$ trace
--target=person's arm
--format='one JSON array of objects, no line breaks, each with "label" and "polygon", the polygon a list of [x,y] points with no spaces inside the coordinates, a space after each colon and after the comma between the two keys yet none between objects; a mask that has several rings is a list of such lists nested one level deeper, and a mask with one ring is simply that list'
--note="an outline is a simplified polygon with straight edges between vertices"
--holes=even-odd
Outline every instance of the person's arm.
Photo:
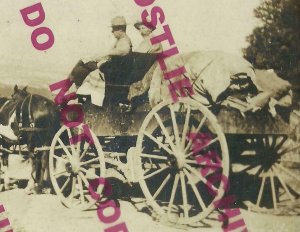
[{"label": "person's arm", "polygon": [[119,40],[115,48],[109,49],[111,50],[104,55],[102,56],[97,56],[92,60],[95,60],[97,62],[101,62],[109,59],[110,56],[114,56],[115,55],[120,56],[124,56],[128,54],[131,50],[131,44],[130,40],[125,39],[127,38],[123,38]]},{"label": "person's arm", "polygon": [[131,50],[131,43],[128,39],[124,38],[123,38],[119,40],[116,47],[111,49],[107,54],[109,56],[117,55],[122,56],[124,56],[128,54]]}]

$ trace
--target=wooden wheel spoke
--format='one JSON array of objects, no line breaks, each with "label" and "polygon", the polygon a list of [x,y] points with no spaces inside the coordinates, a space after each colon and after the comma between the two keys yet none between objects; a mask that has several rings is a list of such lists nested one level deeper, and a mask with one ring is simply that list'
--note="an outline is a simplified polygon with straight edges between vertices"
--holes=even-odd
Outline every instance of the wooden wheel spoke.
[{"label": "wooden wheel spoke", "polygon": [[300,182],[300,177],[296,175],[284,167],[280,164],[276,164],[276,167],[280,169],[295,179],[299,182]]},{"label": "wooden wheel spoke", "polygon": [[67,178],[67,179],[61,188],[60,191],[62,193],[70,181],[71,177]]},{"label": "wooden wheel spoke", "polygon": [[168,168],[169,168],[167,165],[166,167],[159,169],[153,172],[152,173],[145,176],[144,175],[144,179],[147,179],[156,175],[162,172]]},{"label": "wooden wheel spoke", "polygon": [[190,184],[197,199],[200,206],[201,206],[203,212],[206,208],[205,204],[201,196],[200,195],[199,191],[198,191],[196,186],[193,181],[191,176],[188,171],[184,169],[185,170],[183,170],[188,179]]},{"label": "wooden wheel spoke", "polygon": [[97,157],[95,158],[94,158],[90,160],[84,162],[80,162],[80,165],[86,165],[92,163],[96,161],[99,161],[100,163],[100,159],[101,158]]},{"label": "wooden wheel spoke", "polygon": [[[197,149],[198,152],[210,146],[219,140],[217,136],[216,138],[213,139],[208,143],[204,145],[199,149]],[[195,156],[194,151],[193,151],[189,153],[185,156],[188,157],[194,154]]]},{"label": "wooden wheel spoke", "polygon": [[53,176],[57,178],[57,176],[62,176],[60,175],[66,174],[64,173],[71,175],[65,170],[63,171],[61,171],[53,174]]},{"label": "wooden wheel spoke", "polygon": [[196,171],[195,169],[190,166],[191,165],[186,164],[185,167],[192,173],[209,188],[210,188],[216,195],[218,190],[217,189],[211,182],[201,175],[201,173]]},{"label": "wooden wheel spoke", "polygon": [[277,142],[278,136],[273,136],[272,142],[271,143],[270,148],[273,149],[275,148]]},{"label": "wooden wheel spoke", "polygon": [[170,180],[171,176],[169,173],[168,175],[164,180],[153,196],[153,199],[157,199],[156,198],[160,193],[164,187],[165,187],[169,180]]},{"label": "wooden wheel spoke", "polygon": [[76,187],[76,178],[74,177],[72,177],[72,187],[70,195],[71,199],[72,204],[73,203],[75,195]]},{"label": "wooden wheel spoke", "polygon": [[89,145],[87,142],[88,145],[84,150],[82,154],[80,156],[80,160],[86,155],[89,149]]},{"label": "wooden wheel spoke", "polygon": [[80,147],[81,145],[81,141],[82,137],[81,139],[82,136],[80,132],[78,135],[78,141],[76,145],[76,150],[79,158],[80,157],[80,153],[81,149]]},{"label": "wooden wheel spoke", "polygon": [[280,156],[284,155],[284,154],[292,152],[292,151],[300,149],[300,144],[298,145],[297,145],[291,148],[288,148],[279,153]]},{"label": "wooden wheel spoke", "polygon": [[173,151],[177,150],[176,149],[175,145],[174,145],[173,141],[170,136],[160,117],[156,112],[154,115],[161,129],[168,141],[168,142],[170,145]]},{"label": "wooden wheel spoke", "polygon": [[89,183],[87,179],[83,173],[81,172],[79,172],[79,174],[81,178],[81,179],[85,185],[88,190],[89,187]]},{"label": "wooden wheel spoke", "polygon": [[[198,134],[205,122],[207,118],[205,117],[203,117],[200,122],[197,128],[196,128],[195,132],[191,132],[197,134]],[[190,148],[194,140],[195,139],[190,139],[187,146],[186,147],[184,151],[186,154],[188,150],[189,151]]]},{"label": "wooden wheel spoke", "polygon": [[178,186],[179,178],[179,174],[176,174],[173,185],[172,189],[171,196],[168,206],[168,214],[169,216],[171,212],[171,208],[173,204],[175,198],[177,186]]},{"label": "wooden wheel spoke", "polygon": [[280,142],[276,145],[275,146],[275,150],[279,151],[278,150],[280,149],[287,139],[287,137],[285,136],[283,136]]},{"label": "wooden wheel spoke", "polygon": [[178,127],[176,119],[175,111],[174,110],[174,106],[171,104],[169,107],[171,115],[173,128],[174,133],[175,137],[175,139],[177,147],[181,146],[180,145],[180,143],[179,132]]},{"label": "wooden wheel spoke", "polygon": [[201,167],[208,167],[216,169],[221,168],[222,168],[222,165],[219,163],[204,163],[206,164],[199,163],[195,160],[192,160],[186,159],[185,163],[186,162],[188,164],[194,164]]},{"label": "wooden wheel spoke", "polygon": [[270,148],[270,144],[269,137],[268,135],[264,137],[265,145],[266,147]]},{"label": "wooden wheel spoke", "polygon": [[73,154],[77,154],[77,152],[76,152],[74,144],[71,143],[71,138],[73,137],[71,132],[70,128],[67,128],[67,131],[68,135],[71,148],[71,150]]},{"label": "wooden wheel spoke", "polygon": [[241,172],[246,172],[257,167],[259,165],[257,164],[253,164],[248,166],[247,167],[240,171]]},{"label": "wooden wheel spoke", "polygon": [[185,119],[185,121],[183,129],[182,136],[181,146],[184,148],[187,134],[190,117],[191,111],[191,109],[189,105],[187,111]]},{"label": "wooden wheel spoke", "polygon": [[61,161],[61,162],[65,163],[69,162],[67,160],[59,156],[55,155],[53,155],[53,159],[54,158]]},{"label": "wooden wheel spoke", "polygon": [[157,159],[160,160],[168,160],[168,157],[162,156],[157,155],[149,154],[142,153],[141,156],[143,158]]},{"label": "wooden wheel spoke", "polygon": [[89,173],[89,171],[82,167],[80,167],[80,169],[81,171],[87,173],[85,174],[90,174],[94,177],[92,178],[100,178],[100,176],[99,176],[94,173]]},{"label": "wooden wheel spoke", "polygon": [[184,217],[187,218],[188,218],[189,214],[188,216],[188,206],[187,191],[186,186],[184,173],[181,170],[180,175],[181,187],[182,191],[183,205],[184,213]]},{"label": "wooden wheel spoke", "polygon": [[295,199],[290,192],[288,188],[283,179],[277,170],[276,166],[275,168],[274,166],[273,170],[277,177],[283,187],[285,191],[288,195],[290,197],[291,201],[294,201]]},{"label": "wooden wheel spoke", "polygon": [[143,132],[144,134],[145,135],[158,145],[170,154],[173,154],[173,152],[166,146],[151,135],[147,132]]},{"label": "wooden wheel spoke", "polygon": [[265,174],[262,178],[262,180],[259,192],[258,198],[256,203],[256,207],[257,205],[259,207],[261,200],[262,196],[265,183],[266,178]]},{"label": "wooden wheel spoke", "polygon": [[66,146],[60,138],[57,139],[57,140],[61,146],[68,157],[70,159],[72,159],[72,155],[69,151]]},{"label": "wooden wheel spoke", "polygon": [[80,199],[83,204],[85,202],[84,198],[84,194],[83,189],[82,181],[79,175],[77,175],[77,179],[80,192]]},{"label": "wooden wheel spoke", "polygon": [[272,172],[270,176],[271,186],[272,193],[273,205],[276,210],[277,208],[277,201],[275,187],[274,180],[274,176]]}]

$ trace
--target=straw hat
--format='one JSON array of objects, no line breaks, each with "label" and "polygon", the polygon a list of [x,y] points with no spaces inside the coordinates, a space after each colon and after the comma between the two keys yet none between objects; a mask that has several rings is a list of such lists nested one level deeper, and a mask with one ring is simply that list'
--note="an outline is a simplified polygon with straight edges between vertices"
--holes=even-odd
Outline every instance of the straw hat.
[{"label": "straw hat", "polygon": [[127,24],[125,18],[122,16],[116,16],[118,17],[114,17],[111,21],[111,25],[112,27],[119,26],[126,26]]}]

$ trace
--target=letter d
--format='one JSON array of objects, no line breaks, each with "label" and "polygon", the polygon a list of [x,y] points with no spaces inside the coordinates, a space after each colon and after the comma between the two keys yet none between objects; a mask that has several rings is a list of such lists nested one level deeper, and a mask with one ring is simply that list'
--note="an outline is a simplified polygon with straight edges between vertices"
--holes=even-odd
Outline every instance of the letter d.
[{"label": "letter d", "polygon": [[[20,11],[21,14],[24,22],[25,22],[25,24],[31,27],[37,26],[44,22],[45,18],[45,13],[41,3],[37,3],[37,4],[27,7],[21,10]],[[30,20],[29,15],[35,12],[39,13],[37,14],[39,15],[35,18],[31,19]]]}]

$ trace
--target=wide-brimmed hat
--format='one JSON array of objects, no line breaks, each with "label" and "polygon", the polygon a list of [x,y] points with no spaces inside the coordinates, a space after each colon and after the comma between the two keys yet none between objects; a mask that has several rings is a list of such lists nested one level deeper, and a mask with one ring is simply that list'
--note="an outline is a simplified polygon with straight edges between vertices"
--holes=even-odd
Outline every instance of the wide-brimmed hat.
[{"label": "wide-brimmed hat", "polygon": [[126,26],[127,24],[125,18],[122,16],[116,16],[118,17],[114,17],[111,21],[111,27],[122,26]]},{"label": "wide-brimmed hat", "polygon": [[142,25],[144,25],[153,31],[157,28],[156,27],[150,23],[144,24],[143,22],[139,21],[137,21],[134,25],[134,27],[138,30],[140,29],[138,28]]}]

